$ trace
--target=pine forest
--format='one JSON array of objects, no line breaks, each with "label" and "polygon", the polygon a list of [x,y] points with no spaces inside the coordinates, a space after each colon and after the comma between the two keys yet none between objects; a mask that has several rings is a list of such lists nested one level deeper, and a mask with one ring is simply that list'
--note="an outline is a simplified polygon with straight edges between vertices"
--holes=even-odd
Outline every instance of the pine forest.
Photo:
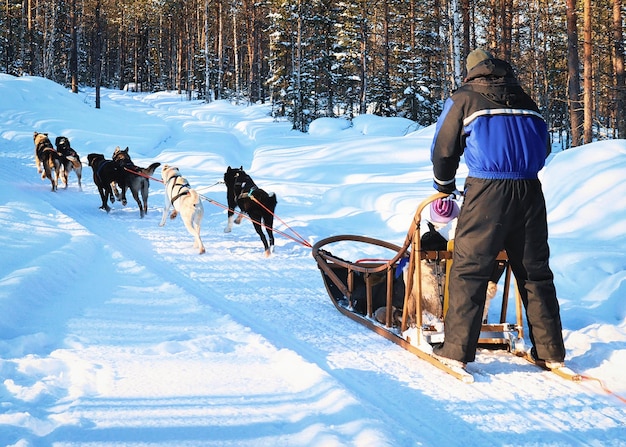
[{"label": "pine forest", "polygon": [[240,103],[269,103],[274,117],[286,117],[294,128],[304,132],[313,120],[322,117],[352,117],[363,113],[405,117],[426,126],[435,122],[448,95],[464,81],[466,55],[478,46],[511,63],[525,89],[536,99],[557,143],[564,149],[600,139],[626,138],[623,15],[622,0],[267,0],[5,0],[0,11],[0,72],[18,76],[29,75],[46,77],[77,92],[83,86],[96,87],[95,107],[99,107],[100,87],[144,91],[175,90],[191,99],[210,101],[223,99]]}]

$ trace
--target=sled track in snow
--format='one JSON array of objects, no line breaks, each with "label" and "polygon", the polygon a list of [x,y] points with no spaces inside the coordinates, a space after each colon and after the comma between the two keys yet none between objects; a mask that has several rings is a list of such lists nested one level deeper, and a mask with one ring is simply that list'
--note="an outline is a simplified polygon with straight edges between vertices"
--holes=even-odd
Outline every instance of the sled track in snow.
[{"label": "sled track in snow", "polygon": [[[159,194],[151,194],[149,215],[140,221],[136,207],[129,204],[123,211],[119,206],[108,215],[95,209],[93,213],[67,201],[60,202],[53,196],[46,200],[134,263],[154,269],[155,274],[264,337],[276,347],[292,350],[330,375],[371,410],[396,407],[398,411],[384,415],[391,430],[402,432],[407,441],[413,438],[412,431],[419,431],[420,440],[438,444],[456,445],[469,424],[483,431],[485,443],[500,445],[505,430],[522,433],[529,446],[541,441],[541,434],[560,426],[564,445],[581,446],[575,432],[593,430],[595,418],[607,418],[615,421],[616,430],[626,422],[625,410],[609,405],[608,399],[578,384],[569,383],[509,355],[478,354],[479,362],[468,367],[477,381],[472,385],[463,384],[343,316],[335,309],[327,296],[314,261],[307,250],[279,244],[273,257],[264,260],[255,237],[238,228],[229,236],[223,235],[224,215],[207,208],[202,231],[208,253],[199,256],[191,247],[192,241],[180,222],[170,222],[163,228],[158,227],[161,209],[154,208],[163,197]],[[441,412],[457,415],[458,427],[440,427],[438,422]],[[493,427],[489,414],[498,414],[498,420],[509,420],[508,427]],[[397,395],[397,386],[406,389],[406,402],[393,402],[391,397]],[[457,400],[456,395],[471,395],[472,400]],[[554,406],[559,408],[560,420],[554,421]],[[239,284],[236,292],[230,287],[234,280]],[[110,225],[101,225],[104,219],[109,219]],[[87,186],[84,194],[94,194]],[[97,199],[95,194],[92,201],[96,209]],[[73,193],[60,191],[57,195]]]}]

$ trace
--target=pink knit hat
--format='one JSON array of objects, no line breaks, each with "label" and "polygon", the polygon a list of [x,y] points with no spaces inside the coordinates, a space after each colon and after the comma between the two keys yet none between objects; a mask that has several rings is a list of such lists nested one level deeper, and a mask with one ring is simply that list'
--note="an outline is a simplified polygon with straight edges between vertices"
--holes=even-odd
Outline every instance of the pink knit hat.
[{"label": "pink knit hat", "polygon": [[431,221],[434,223],[440,223],[445,224],[449,222],[458,216],[459,212],[459,208],[457,204],[454,200],[448,199],[439,198],[430,203],[430,211]]}]

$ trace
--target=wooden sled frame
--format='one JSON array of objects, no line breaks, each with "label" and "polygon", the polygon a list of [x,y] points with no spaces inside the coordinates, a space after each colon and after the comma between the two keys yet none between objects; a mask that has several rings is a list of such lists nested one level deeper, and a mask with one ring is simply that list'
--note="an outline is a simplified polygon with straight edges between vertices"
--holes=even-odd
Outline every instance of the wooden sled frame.
[{"label": "wooden sled frame", "polygon": [[[422,279],[421,263],[417,259],[416,253],[420,253],[419,260],[446,260],[446,276],[444,292],[444,324],[448,301],[448,280],[453,258],[453,241],[449,242],[447,251],[421,251],[420,223],[422,211],[432,202],[448,195],[443,193],[436,193],[419,204],[403,245],[400,246],[373,238],[353,235],[334,236],[320,240],[312,247],[312,254],[320,268],[327,291],[336,308],[345,315],[423,358],[432,362],[432,357],[419,347],[427,343],[431,344],[443,340],[443,330],[432,327],[424,327],[422,323],[422,287],[421,280],[413,284],[414,273],[417,269],[415,277]],[[505,250],[496,259],[506,262],[499,323],[482,325],[479,345],[490,348],[507,349],[514,352],[523,347],[523,319],[521,298],[515,288],[515,323],[506,323],[512,273]],[[325,248],[332,244],[344,241],[374,245],[396,253],[388,260],[348,261],[335,256]],[[408,261],[401,326],[394,328],[392,321],[393,279],[395,270],[401,262],[405,262]],[[380,324],[372,318],[374,309],[372,309],[373,279],[382,275],[386,275],[386,304],[385,325]],[[351,310],[352,296],[355,289],[355,275],[359,275],[365,280],[367,310],[364,316]],[[414,286],[416,298],[415,315],[408,316],[408,301]],[[415,322],[415,332],[410,336],[405,335],[410,320]],[[347,307],[341,303],[340,295],[351,304]]]}]

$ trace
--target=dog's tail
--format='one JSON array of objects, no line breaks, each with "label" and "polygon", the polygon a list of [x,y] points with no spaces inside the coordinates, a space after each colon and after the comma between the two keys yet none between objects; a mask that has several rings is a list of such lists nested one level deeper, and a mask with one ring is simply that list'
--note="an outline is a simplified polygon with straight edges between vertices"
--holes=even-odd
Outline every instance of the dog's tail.
[{"label": "dog's tail", "polygon": [[161,163],[156,162],[154,163],[153,163],[147,168],[142,169],[143,173],[149,176],[152,176],[157,167],[161,165]]},{"label": "dog's tail", "polygon": [[194,207],[197,207],[200,203],[201,205],[201,198],[197,191],[194,189],[190,189],[189,192],[189,194],[192,199]]},{"label": "dog's tail", "polygon": [[67,156],[66,155],[66,159],[71,162],[73,167],[76,169],[77,169],[82,166],[81,162],[79,158],[71,155]]}]

